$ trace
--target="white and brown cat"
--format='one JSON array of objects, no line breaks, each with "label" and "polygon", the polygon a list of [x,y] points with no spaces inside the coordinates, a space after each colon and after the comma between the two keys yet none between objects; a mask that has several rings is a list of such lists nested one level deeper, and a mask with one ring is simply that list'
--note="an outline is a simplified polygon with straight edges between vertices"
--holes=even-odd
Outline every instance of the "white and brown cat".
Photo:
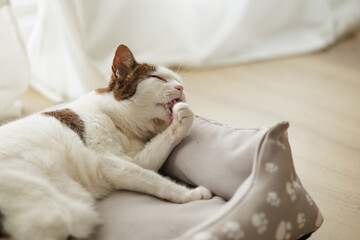
[{"label": "white and brown cat", "polygon": [[0,127],[0,213],[2,232],[9,235],[15,240],[65,240],[71,238],[83,239],[88,237],[99,222],[99,218],[94,205],[96,200],[115,190],[130,190],[150,194],[175,203],[183,203],[195,200],[212,198],[211,192],[202,186],[192,189],[179,185],[156,173],[168,156],[171,151],[187,134],[195,117],[186,102],[182,82],[178,76],[167,68],[137,63],[129,49],[121,44],[116,51],[112,68],[113,75],[107,88],[96,90],[59,109],[35,114]]}]

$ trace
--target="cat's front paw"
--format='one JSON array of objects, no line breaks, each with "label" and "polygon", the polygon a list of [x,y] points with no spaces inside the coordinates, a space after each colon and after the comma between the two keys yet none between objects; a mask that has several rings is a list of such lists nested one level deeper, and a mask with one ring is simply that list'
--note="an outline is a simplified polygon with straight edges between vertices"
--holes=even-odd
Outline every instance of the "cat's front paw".
[{"label": "cat's front paw", "polygon": [[198,200],[212,199],[212,195],[211,191],[204,187],[200,186],[201,187],[198,187],[189,191],[185,196],[184,202],[188,202]]},{"label": "cat's front paw", "polygon": [[176,135],[180,137],[185,137],[192,125],[194,119],[194,115],[188,104],[182,102],[178,102],[173,108],[173,121],[171,126],[173,135]]}]

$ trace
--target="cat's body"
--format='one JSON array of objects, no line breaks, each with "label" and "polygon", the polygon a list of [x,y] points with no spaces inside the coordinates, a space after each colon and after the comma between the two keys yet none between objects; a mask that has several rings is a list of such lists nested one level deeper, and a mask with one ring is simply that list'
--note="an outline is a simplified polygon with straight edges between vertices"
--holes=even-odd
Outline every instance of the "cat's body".
[{"label": "cat's body", "polygon": [[165,68],[141,64],[137,64],[129,49],[121,44],[116,53],[113,64],[113,76],[108,88],[96,90],[61,108],[56,110],[39,113],[0,127],[0,218],[4,232],[16,240],[64,240],[71,236],[79,239],[88,237],[99,222],[98,215],[94,207],[95,200],[105,196],[112,191],[119,189],[137,191],[149,194],[177,203],[210,198],[212,193],[202,187],[189,189],[160,176],[156,172],[164,162],[172,149],[187,135],[193,120],[193,114],[186,103],[182,85],[177,75]]}]

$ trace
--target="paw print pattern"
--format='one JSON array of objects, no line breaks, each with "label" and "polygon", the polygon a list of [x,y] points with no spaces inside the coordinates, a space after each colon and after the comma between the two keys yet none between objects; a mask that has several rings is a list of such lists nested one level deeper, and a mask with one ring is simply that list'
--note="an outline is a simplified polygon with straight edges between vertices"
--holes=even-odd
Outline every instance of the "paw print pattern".
[{"label": "paw print pattern", "polygon": [[291,237],[291,233],[290,233],[292,226],[290,222],[288,221],[281,221],[278,226],[275,235],[275,239],[278,240],[289,240]]},{"label": "paw print pattern", "polygon": [[284,150],[286,150],[286,145],[282,142],[278,140],[278,141],[275,142]]},{"label": "paw print pattern", "polygon": [[233,221],[228,221],[230,222],[226,222],[221,231],[226,235],[227,239],[235,240],[239,240],[244,238],[245,234],[241,227],[242,226],[238,223]]},{"label": "paw print pattern", "polygon": [[209,232],[204,231],[204,232],[197,233],[194,238],[193,240],[220,240],[215,236],[214,236]]},{"label": "paw print pattern", "polygon": [[281,199],[278,196],[276,192],[271,191],[271,192],[268,193],[266,200],[271,206],[275,207],[279,207],[280,203],[281,203]]},{"label": "paw print pattern", "polygon": [[294,186],[292,182],[287,182],[286,185],[286,191],[290,197],[291,201],[293,202],[297,199],[296,192]]},{"label": "paw print pattern", "polygon": [[267,163],[266,162],[265,169],[266,171],[272,173],[274,173],[278,171],[278,166],[275,164],[271,162]]},{"label": "paw print pattern", "polygon": [[306,220],[305,215],[304,213],[299,213],[297,216],[297,221],[299,229],[303,228],[305,225]]},{"label": "paw print pattern", "polygon": [[293,181],[293,185],[295,189],[301,189],[301,188],[300,184],[296,181]]},{"label": "paw print pattern", "polygon": [[313,206],[314,204],[313,200],[312,199],[309,194],[306,194],[306,198],[310,206]]},{"label": "paw print pattern", "polygon": [[251,221],[253,225],[257,230],[258,233],[260,234],[264,233],[267,229],[268,221],[264,212],[259,212],[261,213],[254,214],[251,219]]}]

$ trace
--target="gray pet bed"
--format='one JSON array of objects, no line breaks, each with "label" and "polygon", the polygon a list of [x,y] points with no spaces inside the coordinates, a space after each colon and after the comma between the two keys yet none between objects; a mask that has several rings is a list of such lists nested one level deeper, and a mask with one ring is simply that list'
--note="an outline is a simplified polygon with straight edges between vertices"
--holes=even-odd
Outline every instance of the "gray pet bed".
[{"label": "gray pet bed", "polygon": [[197,117],[189,135],[174,149],[163,168],[163,173],[186,184],[204,186],[211,190],[215,196],[212,200],[196,201],[184,204],[174,204],[145,194],[122,191],[115,192],[98,203],[98,208],[104,222],[97,230],[93,240],[167,240],[171,239],[184,240],[221,240],[230,239],[271,240],[306,239],[319,228],[323,220],[321,213],[312,199],[303,187],[295,171],[287,135],[288,123],[284,122],[270,128],[246,129],[235,129]]}]

